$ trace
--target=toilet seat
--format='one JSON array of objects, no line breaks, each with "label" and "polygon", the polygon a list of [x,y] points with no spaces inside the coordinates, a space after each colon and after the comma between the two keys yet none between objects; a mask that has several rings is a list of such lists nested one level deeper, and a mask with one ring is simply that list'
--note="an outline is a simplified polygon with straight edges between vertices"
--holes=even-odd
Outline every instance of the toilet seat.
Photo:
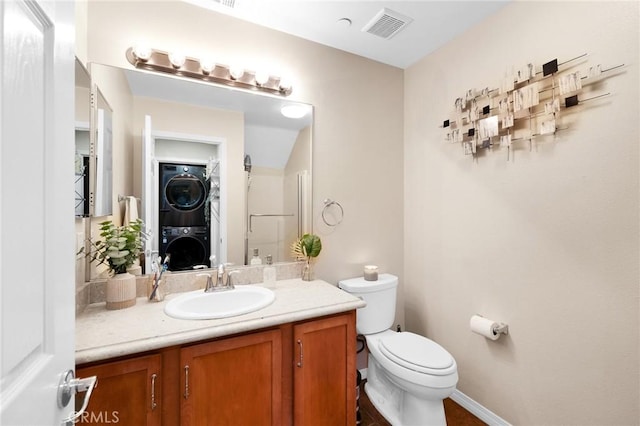
[{"label": "toilet seat", "polygon": [[457,367],[453,358],[444,348],[435,342],[425,337],[409,332],[399,332],[397,333],[391,333],[381,338],[379,341],[378,347],[387,359],[405,368],[422,373],[439,376],[448,375],[457,370]]}]

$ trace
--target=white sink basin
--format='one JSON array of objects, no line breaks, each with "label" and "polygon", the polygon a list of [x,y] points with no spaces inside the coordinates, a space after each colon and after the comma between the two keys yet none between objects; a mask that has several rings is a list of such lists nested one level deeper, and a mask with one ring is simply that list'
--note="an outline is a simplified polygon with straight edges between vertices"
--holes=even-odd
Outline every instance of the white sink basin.
[{"label": "white sink basin", "polygon": [[183,319],[210,319],[231,317],[248,313],[264,308],[275,300],[275,295],[272,290],[262,287],[250,285],[240,285],[231,290],[217,291],[206,293],[202,290],[185,293],[169,301],[165,306],[164,310],[166,314],[174,318]]}]

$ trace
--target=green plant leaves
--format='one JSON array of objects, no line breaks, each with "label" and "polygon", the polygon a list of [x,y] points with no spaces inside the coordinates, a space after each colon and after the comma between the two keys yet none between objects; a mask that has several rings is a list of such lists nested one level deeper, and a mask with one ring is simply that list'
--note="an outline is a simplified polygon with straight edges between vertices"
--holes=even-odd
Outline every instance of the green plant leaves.
[{"label": "green plant leaves", "polygon": [[108,264],[110,270],[117,274],[125,272],[139,257],[143,247],[143,242],[147,235],[141,231],[143,223],[141,218],[127,225],[119,226],[114,225],[112,221],[105,221],[100,223],[100,235],[103,239],[96,242],[91,242],[92,249],[85,255],[90,257],[91,261],[98,261],[99,264]]},{"label": "green plant leaves", "polygon": [[304,234],[301,239],[301,244],[302,250],[304,255],[308,257],[317,257],[320,253],[322,248],[321,239],[317,235],[313,234]]},{"label": "green plant leaves", "polygon": [[311,234],[304,234],[300,239],[293,242],[291,246],[291,253],[293,257],[297,260],[309,260],[314,257],[316,257],[320,254],[322,247],[321,240],[317,235]]}]

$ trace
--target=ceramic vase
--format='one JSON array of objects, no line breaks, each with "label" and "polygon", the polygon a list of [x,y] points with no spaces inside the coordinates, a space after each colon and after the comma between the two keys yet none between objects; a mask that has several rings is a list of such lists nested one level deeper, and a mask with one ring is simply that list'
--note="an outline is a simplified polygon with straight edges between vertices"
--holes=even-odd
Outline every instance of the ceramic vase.
[{"label": "ceramic vase", "polygon": [[123,309],[136,305],[136,277],[129,273],[121,273],[109,278],[106,283],[106,309],[111,310]]}]

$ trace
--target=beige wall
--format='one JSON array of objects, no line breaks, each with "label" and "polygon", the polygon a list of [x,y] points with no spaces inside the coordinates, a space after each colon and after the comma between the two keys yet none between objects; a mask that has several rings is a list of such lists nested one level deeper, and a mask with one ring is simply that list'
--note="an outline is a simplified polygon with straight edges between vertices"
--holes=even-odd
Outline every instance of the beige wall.
[{"label": "beige wall", "polygon": [[[515,425],[633,425],[639,420],[639,251],[638,58],[639,14],[637,2],[515,2],[405,71],[405,314],[408,329],[428,335],[449,350],[458,362],[460,391]],[[601,64],[605,68],[622,63],[627,64],[623,71],[586,90],[612,95],[577,107],[563,122],[571,129],[557,133],[556,140],[517,144],[510,162],[504,149],[496,148],[474,159],[464,155],[460,146],[445,143],[441,123],[452,113],[454,100],[469,88],[496,87],[507,69],[533,61],[538,65],[557,57],[561,61],[589,52],[589,57],[575,69]],[[510,324],[509,336],[493,343],[469,331],[469,318],[476,313]]]},{"label": "beige wall", "polygon": [[88,2],[85,0],[77,0],[74,2],[75,8],[75,31],[76,35],[75,40],[75,54],[85,67],[88,63],[87,58],[87,24]]},{"label": "beige wall", "polygon": [[75,91],[75,119],[76,123],[79,122],[85,123],[89,126],[90,118],[90,89],[76,86]]},{"label": "beige wall", "polygon": [[284,171],[288,175],[294,175],[301,171],[305,170],[310,171],[309,157],[311,159],[311,152],[309,152],[312,148],[312,129],[310,125],[301,130],[297,136],[296,141],[292,149]]},{"label": "beige wall", "polygon": [[[285,240],[288,242],[286,252],[287,258],[291,258],[290,249],[292,242],[298,239],[300,234],[308,233],[311,225],[311,213],[305,208],[308,204],[307,201],[312,197],[311,188],[308,184],[308,177],[312,175],[312,165],[310,161],[312,157],[313,138],[312,131],[312,126],[307,126],[299,132],[284,171],[284,209],[295,214],[294,218],[287,222]],[[302,210],[298,211],[299,203]]]},{"label": "beige wall", "polygon": [[[181,2],[113,2],[91,1],[89,5],[88,61],[130,68],[123,52],[139,40],[145,40],[153,46],[164,49],[183,48],[188,55],[197,56],[204,52],[214,54],[222,60],[267,58],[292,73],[294,84],[292,99],[314,104],[313,223],[314,231],[321,236],[324,247],[316,266],[317,276],[335,284],[340,279],[361,275],[363,264],[377,263],[383,271],[402,275],[403,202],[402,183],[403,71],[343,52],[198,8]],[[320,215],[323,199],[328,197],[339,201],[345,209],[345,218],[341,225],[333,228],[323,225]],[[402,304],[399,300],[398,319],[402,320]]]}]

